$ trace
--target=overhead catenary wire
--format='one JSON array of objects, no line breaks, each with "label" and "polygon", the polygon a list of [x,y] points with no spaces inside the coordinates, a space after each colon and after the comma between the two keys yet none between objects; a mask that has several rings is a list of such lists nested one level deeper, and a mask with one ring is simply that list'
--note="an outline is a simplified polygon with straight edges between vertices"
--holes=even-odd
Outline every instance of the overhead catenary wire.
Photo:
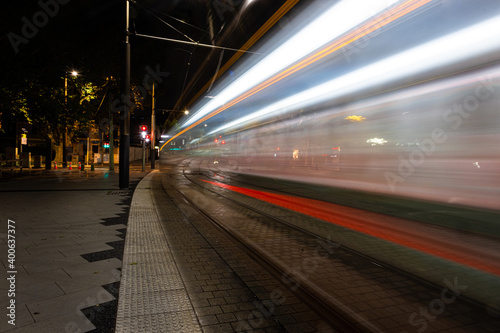
[{"label": "overhead catenary wire", "polygon": [[262,53],[250,51],[242,49],[231,48],[227,47],[220,46],[207,44],[196,42],[186,41],[175,39],[163,37],[146,35],[137,33],[136,33],[132,35],[139,37],[154,39],[184,44],[193,45],[210,48],[220,49],[234,51],[234,52],[243,53],[262,54]]},{"label": "overhead catenary wire", "polygon": [[149,10],[143,7],[143,11],[144,10],[151,15],[158,19],[158,20],[166,25],[180,34],[192,42],[196,42],[196,41],[182,32],[178,29],[173,26],[169,23],[164,20]]},{"label": "overhead catenary wire", "polygon": [[205,30],[194,25],[177,18],[174,17],[170,15],[162,13],[159,13],[166,16],[167,17],[177,21],[183,24],[191,27],[203,32],[205,32]]}]

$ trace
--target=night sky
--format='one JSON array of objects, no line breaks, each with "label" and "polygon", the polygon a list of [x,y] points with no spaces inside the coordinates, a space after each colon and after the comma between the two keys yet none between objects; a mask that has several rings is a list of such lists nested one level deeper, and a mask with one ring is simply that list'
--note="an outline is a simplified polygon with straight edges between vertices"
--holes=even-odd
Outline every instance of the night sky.
[{"label": "night sky", "polygon": [[[125,13],[123,0],[41,0],[37,1],[11,1],[3,5],[0,38],[2,75],[0,79],[0,85],[7,87],[34,79],[44,82],[49,86],[60,85],[65,72],[76,69],[89,81],[98,82],[107,76],[121,77],[121,46],[124,39]],[[131,32],[168,38],[184,40],[192,39],[201,43],[212,44],[233,48],[240,48],[248,39],[285,1],[271,1],[255,0],[248,4],[242,0],[141,0],[131,8]],[[222,65],[235,53],[190,45],[142,38],[131,36],[132,61],[131,66],[131,85],[141,85],[151,70],[162,73],[156,94],[158,109],[180,109],[185,107],[189,101],[214,74],[222,54]],[[159,113],[157,120],[159,124],[166,119],[166,114]],[[138,113],[135,118],[143,117]]]}]

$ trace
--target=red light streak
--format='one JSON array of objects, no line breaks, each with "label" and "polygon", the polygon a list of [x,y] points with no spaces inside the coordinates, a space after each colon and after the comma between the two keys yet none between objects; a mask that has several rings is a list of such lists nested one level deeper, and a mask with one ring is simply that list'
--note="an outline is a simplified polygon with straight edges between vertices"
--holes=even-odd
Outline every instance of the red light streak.
[{"label": "red light streak", "polygon": [[[478,269],[495,275],[500,276],[500,265],[498,261],[487,260],[483,254],[479,253],[474,254],[471,250],[465,251],[461,249],[453,249],[449,248],[449,244],[444,244],[438,240],[436,235],[428,235],[424,234],[416,235],[414,230],[402,230],[393,226],[389,223],[370,221],[358,218],[346,213],[347,212],[357,211],[358,215],[362,210],[347,207],[317,200],[272,193],[243,188],[215,182],[199,179],[204,182],[263,201],[340,226],[368,235],[432,255],[464,265]],[[396,218],[385,217],[394,221]]]}]

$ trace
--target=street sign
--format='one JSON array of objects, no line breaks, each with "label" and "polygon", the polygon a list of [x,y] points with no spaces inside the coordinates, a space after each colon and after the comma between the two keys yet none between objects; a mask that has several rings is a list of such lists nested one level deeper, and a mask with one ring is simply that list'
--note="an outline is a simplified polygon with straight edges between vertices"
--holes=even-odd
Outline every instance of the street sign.
[{"label": "street sign", "polygon": [[25,134],[21,134],[21,144],[23,145],[27,145],[27,135]]}]

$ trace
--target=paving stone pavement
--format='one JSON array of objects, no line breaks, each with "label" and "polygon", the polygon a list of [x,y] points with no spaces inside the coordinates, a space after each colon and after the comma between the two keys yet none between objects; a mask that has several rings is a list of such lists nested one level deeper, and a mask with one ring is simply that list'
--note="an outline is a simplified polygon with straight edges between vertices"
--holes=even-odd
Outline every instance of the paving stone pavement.
[{"label": "paving stone pavement", "polygon": [[132,200],[123,262],[123,273],[120,288],[116,332],[207,332],[329,332],[334,333],[333,329],[293,295],[235,244],[204,219],[202,215],[190,209],[168,185],[164,183],[166,175],[155,171],[149,174],[138,185]]},{"label": "paving stone pavement", "polygon": [[[110,325],[109,318],[103,317],[105,310],[116,309],[116,299],[122,264],[121,255],[132,190],[120,190],[118,186],[118,175],[101,168],[92,173],[70,172],[60,170],[0,180],[0,217],[2,228],[0,232],[0,267],[3,271],[0,287],[0,306],[3,310],[0,322],[0,332],[85,332],[110,331],[109,326],[114,329],[114,317]],[[13,226],[10,241],[15,240],[15,261],[8,261],[8,223]],[[132,171],[130,177],[131,189],[146,173]],[[6,315],[11,311],[6,308],[15,300],[15,322]],[[16,284],[11,284],[6,277],[14,276]]]}]

